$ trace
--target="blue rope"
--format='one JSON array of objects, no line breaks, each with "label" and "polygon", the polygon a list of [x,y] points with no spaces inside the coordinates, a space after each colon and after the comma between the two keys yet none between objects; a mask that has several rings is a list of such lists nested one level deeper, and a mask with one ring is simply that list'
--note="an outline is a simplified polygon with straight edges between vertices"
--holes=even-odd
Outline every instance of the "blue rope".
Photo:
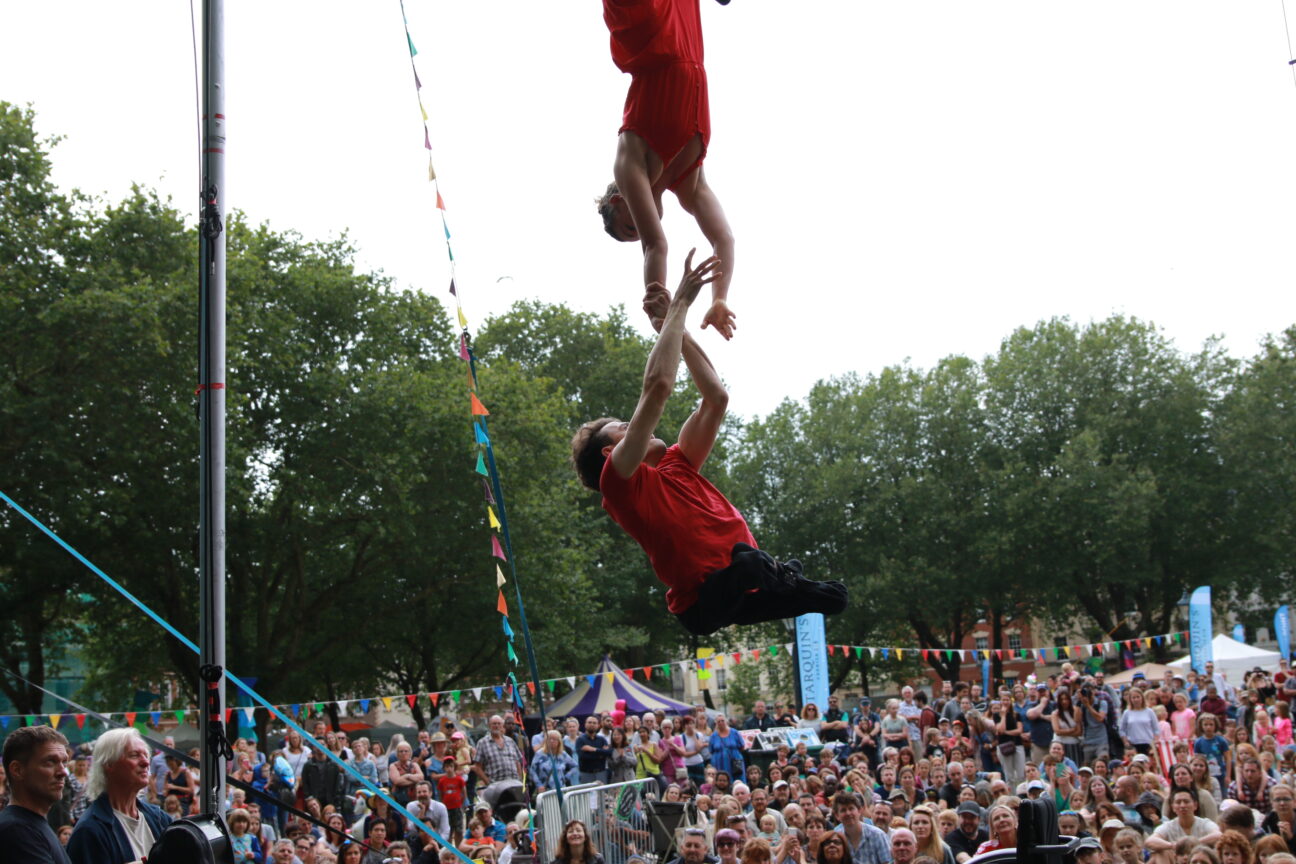
[{"label": "blue rope", "polygon": [[[307,742],[324,753],[324,755],[357,780],[373,794],[379,797],[446,848],[451,849],[466,864],[476,864],[424,822],[416,817],[384,791],[334,754],[288,716],[269,702],[240,678],[226,672],[226,679],[300,735]],[[196,654],[202,655],[198,646],[85,557],[1,490],[0,498],[74,557]]]}]

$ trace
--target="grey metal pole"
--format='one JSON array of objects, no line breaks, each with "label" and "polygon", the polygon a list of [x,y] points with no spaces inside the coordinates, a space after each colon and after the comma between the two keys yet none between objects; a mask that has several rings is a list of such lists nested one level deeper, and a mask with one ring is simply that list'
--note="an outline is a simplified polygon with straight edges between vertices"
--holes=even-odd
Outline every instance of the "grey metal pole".
[{"label": "grey metal pole", "polygon": [[200,679],[201,813],[224,814],[226,763],[230,755],[225,730],[224,664],[225,660],[225,502],[226,240],[224,229],[225,195],[225,166],[224,29],[223,0],[203,0],[203,76],[204,84],[200,232],[199,321],[200,517],[199,534],[200,580]]}]

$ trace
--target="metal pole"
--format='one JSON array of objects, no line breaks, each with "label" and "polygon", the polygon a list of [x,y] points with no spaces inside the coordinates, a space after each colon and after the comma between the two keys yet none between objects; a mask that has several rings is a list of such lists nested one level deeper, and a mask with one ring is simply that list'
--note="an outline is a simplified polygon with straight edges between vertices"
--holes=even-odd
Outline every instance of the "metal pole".
[{"label": "metal pole", "polygon": [[224,23],[223,0],[203,0],[203,74],[204,86],[200,234],[199,319],[200,516],[199,537],[200,577],[200,680],[201,813],[224,814],[226,762],[230,755],[224,731],[225,709],[224,681],[225,651],[225,489],[226,243],[223,222],[225,195]]}]

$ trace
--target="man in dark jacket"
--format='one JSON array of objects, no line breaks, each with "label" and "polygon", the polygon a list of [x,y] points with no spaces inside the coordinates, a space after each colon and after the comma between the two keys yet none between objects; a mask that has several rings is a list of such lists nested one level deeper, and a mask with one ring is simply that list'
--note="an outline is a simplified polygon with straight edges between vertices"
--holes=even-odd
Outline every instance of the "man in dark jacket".
[{"label": "man in dark jacket", "polygon": [[171,820],[161,809],[139,799],[139,793],[147,787],[149,780],[150,749],[135,729],[112,729],[100,736],[96,743],[87,792],[93,802],[74,828],[66,850],[73,864],[126,864],[146,858],[154,844]]},{"label": "man in dark jacket", "polygon": [[350,798],[345,794],[346,780],[340,768],[326,757],[325,753],[319,749],[312,748],[311,758],[302,768],[301,787],[303,798],[314,797],[319,803],[322,810],[330,804],[340,810],[345,806],[350,810]]}]

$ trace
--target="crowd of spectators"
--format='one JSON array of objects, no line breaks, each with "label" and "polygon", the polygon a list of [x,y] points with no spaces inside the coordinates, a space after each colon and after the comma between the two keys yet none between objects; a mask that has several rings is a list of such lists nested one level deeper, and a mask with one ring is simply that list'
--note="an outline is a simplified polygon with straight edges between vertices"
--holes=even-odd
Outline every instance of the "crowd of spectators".
[{"label": "crowd of spectators", "polygon": [[[1016,847],[1017,815],[1022,799],[1046,797],[1055,802],[1061,833],[1085,839],[1082,864],[1295,864],[1296,751],[1291,719],[1296,683],[1285,662],[1272,678],[1257,670],[1235,685],[1208,665],[1205,675],[1169,673],[1155,682],[1141,676],[1119,689],[1107,682],[1102,669],[1084,675],[1069,664],[1045,679],[1005,684],[985,694],[977,683],[944,682],[927,691],[907,686],[880,705],[864,696],[848,709],[835,694],[826,707],[759,703],[742,719],[699,708],[682,717],[650,711],[615,724],[611,715],[552,718],[529,737],[507,716],[492,716],[480,736],[450,724],[383,744],[314,723],[311,732],[336,757],[376,784],[466,856],[490,864],[506,864],[531,841],[527,810],[508,824],[495,816],[491,793],[502,785],[526,786],[531,795],[577,784],[643,780],[665,801],[692,802],[698,815],[679,846],[679,864],[883,864],[961,864],[979,853]],[[136,860],[164,825],[197,809],[195,771],[165,753],[153,753],[131,729],[105,733],[90,754],[73,751],[56,731],[12,733],[5,741],[0,816],[0,864],[15,859],[5,854],[15,836],[69,853],[74,864],[115,864]],[[230,785],[228,821],[238,864],[429,864],[458,858],[291,730],[266,749],[238,739],[229,773],[266,795],[250,795]],[[606,864],[584,822],[572,820],[558,839],[557,864]],[[753,754],[741,730],[812,729],[820,740]],[[617,861],[651,860],[650,847]]]}]

